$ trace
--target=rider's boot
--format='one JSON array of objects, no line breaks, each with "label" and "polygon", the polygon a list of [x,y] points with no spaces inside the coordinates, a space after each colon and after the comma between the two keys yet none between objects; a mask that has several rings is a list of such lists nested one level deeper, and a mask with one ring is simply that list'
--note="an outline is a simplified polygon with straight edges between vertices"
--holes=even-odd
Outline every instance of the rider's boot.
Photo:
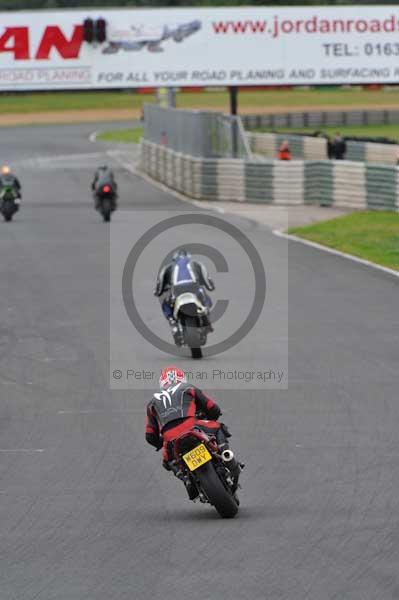
[{"label": "rider's boot", "polygon": [[181,346],[182,344],[181,334],[176,320],[172,317],[171,316],[168,320],[169,324],[171,328],[172,334],[176,345]]},{"label": "rider's boot", "polygon": [[183,482],[190,500],[194,500],[200,495],[196,486],[189,477],[185,476],[183,472],[179,469],[176,463],[170,462],[164,460],[163,465],[166,470],[173,471],[174,475]]}]

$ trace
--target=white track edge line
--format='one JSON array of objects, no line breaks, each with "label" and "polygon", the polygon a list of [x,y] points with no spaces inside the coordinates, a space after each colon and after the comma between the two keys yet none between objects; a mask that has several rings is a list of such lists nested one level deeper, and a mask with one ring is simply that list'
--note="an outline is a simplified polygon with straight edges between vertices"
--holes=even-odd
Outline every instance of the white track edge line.
[{"label": "white track edge line", "polygon": [[277,236],[326,252],[352,261],[372,268],[394,276],[394,277],[399,278],[399,272],[367,260],[329,247],[309,240],[307,240],[291,234],[287,234],[278,230],[273,230],[273,234]]},{"label": "white track edge line", "polygon": [[[372,262],[340,251],[308,240],[303,239],[291,234],[287,234],[275,229],[271,231],[275,236],[280,237],[312,247],[319,250],[332,254],[375,269],[384,272],[399,279],[399,272]],[[116,156],[112,156],[112,150],[109,154],[128,171],[157,187],[162,191],[171,194],[182,201],[199,207],[209,209],[223,214],[227,211],[220,207],[206,207],[199,201],[191,200],[182,194],[158,181],[153,179],[148,175],[122,160]]]}]

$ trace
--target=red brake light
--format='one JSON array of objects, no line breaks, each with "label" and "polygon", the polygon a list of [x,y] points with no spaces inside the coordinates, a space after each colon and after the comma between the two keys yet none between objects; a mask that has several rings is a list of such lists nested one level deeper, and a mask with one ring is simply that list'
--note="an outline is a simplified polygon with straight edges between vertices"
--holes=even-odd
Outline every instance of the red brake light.
[{"label": "red brake light", "polygon": [[103,192],[106,193],[110,192],[111,190],[110,186],[109,185],[105,185],[104,187],[103,185]]}]

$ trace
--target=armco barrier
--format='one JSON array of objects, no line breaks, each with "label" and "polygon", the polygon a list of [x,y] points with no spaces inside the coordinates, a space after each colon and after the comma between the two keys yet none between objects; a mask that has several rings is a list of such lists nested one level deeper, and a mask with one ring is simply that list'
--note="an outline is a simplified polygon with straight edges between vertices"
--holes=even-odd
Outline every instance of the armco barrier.
[{"label": "armco barrier", "polygon": [[317,129],[327,126],[362,125],[375,124],[394,124],[399,123],[399,110],[369,110],[353,110],[297,112],[245,115],[241,117],[245,129],[250,130],[265,128],[269,128],[274,129],[279,127],[292,128],[296,128],[313,127]]},{"label": "armco barrier", "polygon": [[203,159],[178,153],[165,147],[143,140],[141,144],[141,169],[155,179],[178,191],[196,199],[234,201],[285,205],[308,204],[354,208],[395,210],[399,210],[399,168],[392,166],[371,164],[349,161],[312,160],[308,161],[293,160],[289,161],[249,161],[238,159]]}]

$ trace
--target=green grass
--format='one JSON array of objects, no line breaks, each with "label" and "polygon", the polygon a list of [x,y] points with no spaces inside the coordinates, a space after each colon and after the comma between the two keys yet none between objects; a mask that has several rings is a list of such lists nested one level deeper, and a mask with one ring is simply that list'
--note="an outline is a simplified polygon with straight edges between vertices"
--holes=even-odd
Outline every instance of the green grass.
[{"label": "green grass", "polygon": [[[387,106],[399,105],[399,90],[385,91],[372,91],[359,88],[345,89],[320,89],[315,90],[299,89],[285,89],[262,91],[239,91],[239,108],[267,110],[277,107],[294,109],[298,107],[307,108],[326,107]],[[72,110],[111,109],[141,109],[143,102],[155,102],[154,94],[145,95],[129,92],[42,92],[38,93],[0,94],[0,113],[27,113]],[[177,96],[177,108],[196,108],[228,110],[229,104],[229,97],[227,91],[216,91],[214,92],[185,93],[179,92]]]},{"label": "green grass", "polygon": [[[113,109],[125,109],[134,108],[139,109],[143,101],[143,96],[136,94],[112,92],[77,92],[73,93],[69,92],[60,92],[56,93],[48,93],[0,94],[0,113],[23,113],[48,112],[70,110]],[[153,96],[145,96],[147,102],[155,101]]]},{"label": "green grass", "polygon": [[143,134],[143,130],[142,126],[137,128],[133,128],[114,130],[104,132],[99,134],[97,137],[98,140],[114,142],[133,143],[139,143]]},{"label": "green grass", "polygon": [[[374,137],[385,137],[396,140],[399,140],[399,124],[394,124],[390,125],[381,125],[347,126],[329,126],[306,128],[277,128],[272,130],[283,133],[313,133],[317,130],[327,134],[331,137],[338,131],[345,136],[359,136],[363,137],[367,136]],[[260,132],[270,132],[273,128],[264,128],[256,130]]]},{"label": "green grass", "polygon": [[391,212],[380,212],[362,211],[320,223],[302,227],[291,228],[288,232],[303,238],[356,256],[376,263],[399,271],[399,214]]},{"label": "green grass", "polygon": [[[378,91],[364,90],[360,88],[344,89],[287,89],[260,91],[240,91],[238,101],[239,109],[247,107],[259,108],[265,111],[276,107],[280,108],[284,107],[293,109],[297,107],[312,108],[327,106],[331,108],[365,106],[375,107],[393,105],[399,106],[399,90],[382,90]],[[205,107],[218,108],[222,106],[227,110],[229,103],[229,97],[227,92],[211,92],[199,94],[195,93],[178,94],[177,107],[186,108],[200,104]]]}]

